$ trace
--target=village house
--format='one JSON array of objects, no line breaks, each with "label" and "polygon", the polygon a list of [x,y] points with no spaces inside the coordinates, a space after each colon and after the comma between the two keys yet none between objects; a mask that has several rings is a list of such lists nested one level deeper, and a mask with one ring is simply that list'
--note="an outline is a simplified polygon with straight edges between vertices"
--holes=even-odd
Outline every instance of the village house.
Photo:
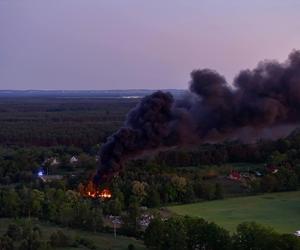
[{"label": "village house", "polygon": [[279,170],[278,166],[274,164],[268,164],[266,167],[266,169],[267,173],[272,174],[274,174],[278,172]]},{"label": "village house", "polygon": [[79,160],[78,159],[76,156],[72,156],[70,159],[70,164],[74,164],[78,163]]},{"label": "village house", "polygon": [[237,171],[236,170],[232,170],[228,177],[230,180],[240,181],[241,179],[241,174]]},{"label": "village house", "polygon": [[48,159],[44,160],[43,165],[49,164],[51,166],[56,166],[60,164],[60,161],[55,157],[49,157],[51,158],[46,158]]},{"label": "village house", "polygon": [[300,230],[299,230],[295,232],[294,235],[298,237],[300,237]]}]

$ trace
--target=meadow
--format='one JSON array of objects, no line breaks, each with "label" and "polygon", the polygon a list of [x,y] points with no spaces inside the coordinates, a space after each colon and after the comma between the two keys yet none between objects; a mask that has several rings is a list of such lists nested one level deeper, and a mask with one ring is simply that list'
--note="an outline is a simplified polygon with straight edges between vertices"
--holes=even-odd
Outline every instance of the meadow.
[{"label": "meadow", "polygon": [[181,215],[185,215],[201,217],[209,221],[214,222],[233,232],[234,232],[237,225],[242,222],[249,221],[255,221],[264,225],[270,226],[280,233],[292,233],[300,229],[300,191],[295,192],[291,192],[273,193],[261,195],[235,198],[231,198],[223,200],[212,201],[183,205],[172,206],[167,208],[172,212]]}]

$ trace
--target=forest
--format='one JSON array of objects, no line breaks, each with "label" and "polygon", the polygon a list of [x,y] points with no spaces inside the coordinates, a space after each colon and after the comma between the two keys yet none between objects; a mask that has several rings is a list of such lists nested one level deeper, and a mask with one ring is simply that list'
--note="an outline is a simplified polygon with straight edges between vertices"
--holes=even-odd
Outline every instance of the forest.
[{"label": "forest", "polygon": [[[122,221],[119,232],[124,235],[136,237],[143,240],[148,248],[159,249],[196,249],[195,245],[200,244],[200,249],[222,249],[211,242],[217,241],[227,249],[256,249],[241,245],[254,244],[247,242],[243,243],[237,239],[244,239],[246,233],[261,232],[257,237],[267,237],[278,245],[282,244],[283,239],[287,239],[290,245],[277,249],[299,249],[299,242],[290,236],[281,235],[258,224],[242,224],[238,226],[236,234],[232,235],[223,228],[205,221],[182,217],[172,217],[164,212],[164,207],[173,204],[182,204],[273,192],[298,190],[300,186],[300,132],[296,130],[286,137],[274,141],[260,140],[251,144],[245,144],[238,141],[228,141],[217,144],[202,144],[189,147],[171,149],[149,155],[145,155],[127,162],[125,169],[109,183],[103,183],[103,187],[110,188],[113,198],[105,200],[94,199],[85,196],[85,189],[91,182],[99,163],[99,150],[108,137],[122,125],[129,110],[137,104],[138,99],[124,98],[23,97],[19,98],[7,97],[0,99],[0,218],[35,218],[65,227],[75,228],[93,232],[112,232],[113,228],[108,218],[112,216]],[[15,249],[7,234],[0,237],[0,249]],[[209,238],[208,243],[198,235],[190,236],[194,228],[221,239]],[[170,245],[159,245],[155,239],[160,231],[173,238],[158,240]],[[35,249],[49,249],[57,243],[37,244]],[[142,222],[145,215],[155,219],[147,222],[147,230]],[[23,230],[14,225],[7,230]],[[266,244],[265,249],[270,249],[271,243]],[[180,238],[176,233],[182,231]],[[238,174],[237,180],[231,179]],[[178,232],[167,230],[173,230],[178,227]],[[174,243],[175,237],[180,243]],[[40,173],[47,179],[40,178]]]}]

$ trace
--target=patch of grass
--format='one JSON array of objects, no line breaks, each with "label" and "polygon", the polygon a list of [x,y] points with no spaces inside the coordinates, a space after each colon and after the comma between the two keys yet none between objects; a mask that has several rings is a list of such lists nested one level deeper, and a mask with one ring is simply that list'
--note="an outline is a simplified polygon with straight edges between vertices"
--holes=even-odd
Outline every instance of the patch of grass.
[{"label": "patch of grass", "polygon": [[[57,230],[61,230],[69,237],[73,239],[77,237],[84,238],[88,239],[94,242],[98,250],[126,250],[129,244],[133,244],[138,250],[142,250],[146,249],[141,241],[137,240],[133,238],[122,236],[117,236],[116,240],[112,234],[102,233],[95,233],[81,230],[77,230],[66,228],[60,227],[52,224],[41,222],[37,220],[33,222],[41,228],[43,235],[44,240],[49,240],[51,234]],[[0,235],[4,234],[9,224],[14,223],[18,223],[18,220],[10,219],[6,218],[2,218],[0,221]],[[63,248],[58,248],[61,250],[79,250],[88,249],[82,246],[80,246],[75,248],[71,247]]]},{"label": "patch of grass", "polygon": [[253,196],[235,198],[184,205],[172,206],[168,208],[170,211],[180,215],[185,215],[201,217],[209,221],[213,221],[234,233],[237,225],[242,222],[249,221],[255,221],[264,225],[271,226],[277,231],[283,233],[292,233],[300,229],[300,191],[293,192],[275,193]]}]

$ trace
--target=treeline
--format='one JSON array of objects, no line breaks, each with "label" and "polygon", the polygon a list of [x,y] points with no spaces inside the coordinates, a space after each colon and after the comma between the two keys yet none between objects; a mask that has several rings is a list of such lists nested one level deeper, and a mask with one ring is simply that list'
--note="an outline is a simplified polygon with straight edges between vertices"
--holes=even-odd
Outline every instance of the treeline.
[{"label": "treeline", "polygon": [[57,230],[53,232],[49,235],[37,224],[35,220],[27,219],[23,219],[21,220],[17,220],[16,223],[9,224],[4,234],[0,236],[0,249],[3,250],[52,250],[60,248],[74,248],[83,247],[92,250],[96,250],[97,248],[94,242],[89,239],[81,237],[78,235],[74,237],[71,237],[65,234],[63,230]]},{"label": "treeline", "polygon": [[127,99],[75,98],[50,98],[46,99],[36,98],[29,98],[13,99],[7,98],[0,101],[0,144],[5,145],[32,146],[56,146],[61,145],[76,146],[86,150],[97,144],[104,142],[109,135],[120,127],[124,120],[127,112],[136,104],[136,100]]},{"label": "treeline", "polygon": [[94,231],[102,231],[103,227],[103,217],[102,208],[100,202],[95,201],[88,199],[84,199],[76,192],[70,190],[66,191],[58,187],[56,188],[48,188],[43,191],[24,187],[19,189],[9,188],[1,188],[0,193],[0,217],[19,218],[25,217],[29,218],[32,217],[62,225]]},{"label": "treeline", "polygon": [[[165,250],[192,250],[196,249],[225,250],[251,250],[255,249],[264,250],[274,249],[275,250],[300,250],[300,239],[290,234],[279,234],[272,229],[252,222],[239,224],[235,233],[231,234],[223,228],[215,224],[198,218],[184,217],[174,217],[167,219],[160,219],[159,215],[152,220],[144,232],[138,222],[141,216],[141,209],[139,204],[135,197],[132,197],[126,213],[122,215],[122,225],[118,232],[124,234],[142,238],[146,246],[150,249]],[[109,207],[108,203],[101,203],[97,200],[85,199],[75,192],[58,188],[50,188],[43,191],[33,189],[21,188],[19,189],[7,188],[0,191],[0,217],[19,218],[39,218],[40,220],[52,222],[64,226],[96,232],[110,231],[109,228],[104,227],[103,218],[103,211]],[[72,247],[83,245],[90,249],[96,249],[94,244],[83,238],[71,239],[65,235],[62,231],[57,231],[51,234],[48,241],[42,240],[42,234],[39,228],[26,223],[24,226],[14,224],[9,226],[4,234],[0,238],[0,249],[10,250],[23,249],[37,250],[57,248],[58,247]]]},{"label": "treeline", "polygon": [[228,231],[214,223],[210,223],[202,219],[186,217],[176,217],[164,221],[160,219],[154,219],[147,228],[144,237],[145,244],[149,249],[162,250],[166,249],[171,250],[193,250],[198,249],[221,250],[271,250],[300,250],[300,239],[293,235],[287,234],[279,234],[272,229],[252,222],[247,223],[243,223],[237,226],[236,231],[232,236]]},{"label": "treeline", "polygon": [[[158,207],[162,205],[175,202],[180,203],[188,203],[203,200],[221,199],[229,195],[240,195],[261,193],[268,192],[298,190],[300,182],[300,166],[292,159],[290,160],[286,153],[281,153],[277,150],[270,154],[268,161],[273,164],[279,169],[276,173],[270,173],[265,170],[260,170],[262,177],[253,176],[248,178],[244,178],[237,182],[228,180],[228,176],[235,167],[230,164],[223,164],[207,167],[200,165],[193,167],[175,167],[157,163],[157,159],[143,159],[131,161],[127,164],[126,171],[122,172],[119,177],[115,178],[112,183],[107,183],[113,190],[113,198],[106,213],[111,212],[116,215],[127,209],[131,199],[134,196],[140,205],[150,207]],[[80,185],[86,186],[88,181],[92,178],[94,172],[97,167],[97,162],[96,153],[99,148],[95,147],[93,155],[85,153],[78,148],[66,147],[58,147],[54,148],[0,148],[0,184],[5,185],[22,185],[40,190],[50,185],[43,182],[37,175],[38,171],[42,168],[45,173],[60,175],[63,179],[59,181],[59,185],[66,190],[79,190]],[[44,163],[46,159],[53,159],[54,156],[60,162],[56,165],[51,165],[49,161]],[[70,163],[70,159],[74,154],[79,161],[75,163]]]},{"label": "treeline", "polygon": [[[118,206],[115,199],[106,201],[98,199],[87,198],[83,196],[77,191],[69,190],[64,187],[62,182],[54,182],[49,186],[37,189],[25,187],[5,187],[0,188],[0,218],[36,218],[43,221],[54,223],[58,225],[95,232],[111,232],[111,228],[104,222],[105,216],[111,215],[116,213]],[[119,214],[122,218],[122,227],[119,231],[119,233],[132,236],[138,236],[141,229],[139,222],[141,214],[140,204],[135,197],[131,197],[126,210]]]},{"label": "treeline", "polygon": [[[287,137],[273,141],[269,140],[263,140],[250,144],[244,144],[240,142],[227,142],[220,144],[210,144],[200,145],[196,148],[190,149],[183,149],[160,152],[155,158],[158,164],[163,165],[179,167],[186,166],[190,166],[207,165],[242,162],[259,163],[264,163],[268,162],[280,163],[284,161],[288,161],[294,164],[300,164],[300,132],[296,130]],[[273,159],[271,158],[275,153],[277,158]]]},{"label": "treeline", "polygon": [[[89,150],[89,154],[85,153],[80,148],[61,146],[48,148],[46,147],[0,147],[0,184],[7,185],[17,183],[28,184],[38,182],[37,174],[40,169],[43,169],[45,174],[47,173],[52,174],[59,174],[63,172],[66,181],[76,182],[76,176],[72,180],[68,178],[71,172],[75,171],[79,172],[78,177],[86,180],[91,171],[95,171],[97,164],[96,154],[100,148],[97,145]],[[78,159],[78,163],[72,164],[69,159],[74,156]],[[55,164],[52,162],[54,158],[57,162]]]},{"label": "treeline", "polygon": [[262,176],[258,177],[254,176],[245,177],[238,181],[233,181],[228,179],[228,175],[234,167],[227,165],[202,169],[194,168],[183,169],[169,168],[164,168],[152,163],[131,162],[131,164],[122,175],[113,181],[114,193],[113,199],[118,206],[124,208],[128,206],[131,197],[135,197],[141,206],[156,207],[171,203],[189,203],[201,200],[207,200],[222,199],[228,196],[237,196],[261,193],[298,190],[300,186],[300,167],[286,163],[282,163],[278,165],[278,169],[276,173],[272,173],[265,171],[261,171]]}]

